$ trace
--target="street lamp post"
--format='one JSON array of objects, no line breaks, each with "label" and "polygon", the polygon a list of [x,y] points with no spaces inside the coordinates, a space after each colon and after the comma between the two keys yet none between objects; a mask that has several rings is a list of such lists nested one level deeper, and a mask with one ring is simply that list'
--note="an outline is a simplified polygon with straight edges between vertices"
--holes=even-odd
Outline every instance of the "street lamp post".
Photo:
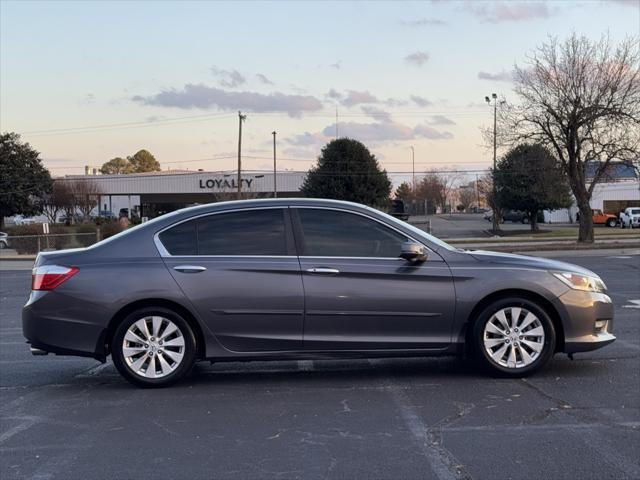
[{"label": "street lamp post", "polygon": [[277,198],[277,179],[276,174],[277,176],[276,161],[276,137],[277,133],[278,132],[274,131],[272,132],[273,138],[273,190],[274,198]]},{"label": "street lamp post", "polygon": [[487,95],[484,100],[490,105],[493,98],[494,114],[493,139],[493,200],[492,225],[494,234],[499,228],[498,218],[496,210],[497,210],[496,197],[496,189],[495,174],[497,163],[497,96],[496,92],[491,94],[491,100]]},{"label": "street lamp post", "polygon": [[413,146],[411,146],[412,156],[412,183],[414,191],[415,191],[416,187],[415,172],[415,151]]}]

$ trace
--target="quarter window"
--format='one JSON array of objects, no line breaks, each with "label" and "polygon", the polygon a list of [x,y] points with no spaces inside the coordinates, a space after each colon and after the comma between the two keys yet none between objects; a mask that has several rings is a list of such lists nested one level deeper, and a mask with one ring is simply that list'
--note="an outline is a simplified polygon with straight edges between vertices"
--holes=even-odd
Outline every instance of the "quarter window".
[{"label": "quarter window", "polygon": [[407,242],[407,237],[385,226],[379,222],[360,215],[335,210],[315,209],[297,209],[302,227],[304,240],[303,245],[303,256],[342,257],[396,257],[400,255],[402,243]]},{"label": "quarter window", "polygon": [[197,251],[196,230],[196,223],[194,220],[182,223],[162,232],[159,236],[159,239],[167,251],[172,255],[196,255]]}]

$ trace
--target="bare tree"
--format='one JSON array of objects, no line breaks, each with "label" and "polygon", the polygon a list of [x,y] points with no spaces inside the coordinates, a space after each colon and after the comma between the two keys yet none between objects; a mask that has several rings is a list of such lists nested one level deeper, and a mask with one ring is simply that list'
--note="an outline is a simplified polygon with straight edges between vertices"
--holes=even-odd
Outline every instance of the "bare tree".
[{"label": "bare tree", "polygon": [[480,178],[477,182],[478,193],[480,197],[492,210],[492,215],[497,215],[497,231],[500,231],[500,225],[504,216],[505,212],[497,203],[494,189],[493,188],[493,171]]},{"label": "bare tree", "polygon": [[456,171],[448,171],[444,170],[436,173],[440,179],[442,187],[442,193],[443,201],[442,206],[443,214],[446,210],[447,202],[451,207],[452,199],[452,193],[454,192],[455,188],[461,177],[460,172]]},{"label": "bare tree", "polygon": [[[515,67],[515,90],[521,101],[519,105],[500,109],[502,141],[512,145],[521,141],[537,142],[549,147],[566,173],[580,213],[579,242],[594,242],[590,201],[595,185],[604,180],[611,160],[631,161],[638,157],[640,142],[640,61],[639,38],[629,38],[614,47],[607,35],[595,42],[574,34],[563,42],[553,39],[539,47],[529,58],[526,67]],[[585,166],[590,163],[596,166],[591,178],[587,178]]]},{"label": "bare tree", "polygon": [[426,202],[426,210],[425,214],[429,214],[429,212],[435,212],[437,206],[443,206],[445,199],[441,180],[438,175],[432,173],[428,173],[420,180],[413,192],[413,199]]},{"label": "bare tree", "polygon": [[69,182],[69,186],[74,203],[74,205],[81,213],[83,217],[83,221],[88,221],[91,211],[98,205],[100,196],[102,194],[102,190],[98,184],[93,180],[88,178],[86,179],[75,179]]},{"label": "bare tree", "polygon": [[63,211],[68,197],[67,186],[64,182],[54,180],[52,187],[51,192],[44,194],[42,198],[42,203],[43,211],[48,219],[49,223],[55,223],[60,212]]},{"label": "bare tree", "polygon": [[474,182],[470,183],[472,184],[462,186],[458,188],[458,197],[459,203],[463,208],[466,212],[470,207],[476,200],[476,193],[474,187]]}]

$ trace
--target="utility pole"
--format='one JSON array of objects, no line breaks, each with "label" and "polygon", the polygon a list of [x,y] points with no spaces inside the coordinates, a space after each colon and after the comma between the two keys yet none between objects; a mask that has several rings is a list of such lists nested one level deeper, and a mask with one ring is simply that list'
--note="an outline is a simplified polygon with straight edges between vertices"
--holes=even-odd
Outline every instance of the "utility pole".
[{"label": "utility pole", "polygon": [[[497,163],[497,94],[492,92],[491,98],[493,99],[494,107],[494,115],[493,138],[493,202],[492,223],[493,233],[497,232],[499,228],[496,199],[496,189],[495,174]],[[490,106],[492,100],[486,95],[485,100]]]},{"label": "utility pole", "polygon": [[277,133],[278,132],[274,131],[272,132],[273,138],[273,162],[274,160],[273,167],[273,182],[274,198],[277,198],[277,179],[276,174],[277,176],[276,161],[276,137]]},{"label": "utility pole", "polygon": [[412,187],[413,185],[414,195],[415,193],[416,186],[415,171],[415,153],[414,146],[411,146],[412,156]]},{"label": "utility pole", "polygon": [[336,118],[335,129],[336,141],[338,138],[338,109],[336,106]]},{"label": "utility pole", "polygon": [[239,121],[239,126],[238,149],[238,161],[237,184],[237,198],[239,201],[242,197],[241,174],[241,155],[242,133],[242,124],[246,119],[246,115],[242,115],[241,111],[238,111]]}]

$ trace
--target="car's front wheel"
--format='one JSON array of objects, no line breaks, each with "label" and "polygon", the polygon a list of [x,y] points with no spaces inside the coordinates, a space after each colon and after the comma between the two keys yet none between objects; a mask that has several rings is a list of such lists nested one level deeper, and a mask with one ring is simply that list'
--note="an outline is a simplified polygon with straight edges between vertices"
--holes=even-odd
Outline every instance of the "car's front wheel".
[{"label": "car's front wheel", "polygon": [[187,321],[170,309],[149,307],[132,312],[119,325],[114,334],[111,349],[114,363],[119,372],[133,384],[145,387],[160,387],[172,384],[183,378],[192,369],[196,356],[196,341],[193,331]]},{"label": "car's front wheel", "polygon": [[544,309],[534,302],[525,298],[511,297],[497,300],[485,308],[480,314],[475,324],[473,332],[475,351],[480,362],[493,373],[510,377],[520,377],[528,375],[541,368],[553,356],[556,340],[556,334],[552,321]]},{"label": "car's front wheel", "polygon": [[607,226],[610,227],[615,227],[617,224],[617,220],[613,219],[609,219],[607,222]]}]

